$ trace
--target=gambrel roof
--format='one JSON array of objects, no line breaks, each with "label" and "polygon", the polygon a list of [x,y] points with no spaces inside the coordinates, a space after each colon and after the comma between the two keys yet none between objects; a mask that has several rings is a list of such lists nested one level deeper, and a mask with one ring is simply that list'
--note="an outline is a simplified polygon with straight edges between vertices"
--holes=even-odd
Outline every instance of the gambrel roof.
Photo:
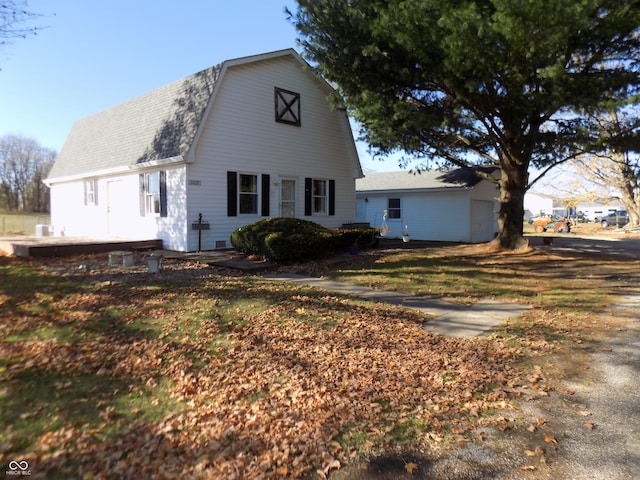
[{"label": "gambrel roof", "polygon": [[199,124],[222,68],[218,65],[162,87],[116,106],[77,121],[73,126],[48,178],[66,177],[92,172],[107,171],[114,168],[154,160],[186,156],[194,138]]},{"label": "gambrel roof", "polygon": [[151,163],[186,161],[215,95],[216,87],[221,81],[227,68],[232,66],[289,55],[293,56],[303,66],[308,66],[295,50],[287,49],[227,61],[147,93],[121,104],[79,120],[73,126],[61,150],[47,179],[48,183],[68,179],[96,176],[139,167]]},{"label": "gambrel roof", "polygon": [[460,168],[448,170],[429,170],[417,172],[409,171],[403,171],[368,173],[365,177],[356,180],[356,191],[360,193],[365,192],[386,192],[409,191],[439,190],[452,189],[466,189],[471,188],[478,184],[482,179],[471,171]]}]

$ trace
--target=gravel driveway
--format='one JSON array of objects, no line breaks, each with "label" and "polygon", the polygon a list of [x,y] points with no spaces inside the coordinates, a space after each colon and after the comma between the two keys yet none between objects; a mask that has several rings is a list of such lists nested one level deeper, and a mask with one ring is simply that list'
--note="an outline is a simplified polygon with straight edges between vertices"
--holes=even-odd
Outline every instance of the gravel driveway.
[{"label": "gravel driveway", "polygon": [[640,295],[631,295],[622,299],[621,303],[612,307],[612,314],[630,319],[630,323],[616,332],[604,341],[589,367],[591,371],[587,382],[565,382],[564,386],[573,393],[569,402],[565,398],[564,405],[548,404],[543,407],[545,411],[533,413],[552,417],[563,424],[564,430],[561,435],[555,464],[550,465],[549,476],[538,476],[533,478],[545,478],[583,480],[631,480],[640,479],[640,319],[638,315],[640,308]]}]

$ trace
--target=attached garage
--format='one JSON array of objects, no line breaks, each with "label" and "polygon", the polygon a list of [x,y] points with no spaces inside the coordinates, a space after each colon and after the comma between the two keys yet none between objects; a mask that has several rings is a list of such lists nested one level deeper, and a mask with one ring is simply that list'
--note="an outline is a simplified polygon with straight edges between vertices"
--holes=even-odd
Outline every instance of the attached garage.
[{"label": "attached garage", "polygon": [[358,222],[366,222],[377,228],[381,228],[388,238],[400,238],[407,232],[411,239],[422,240],[462,242],[467,243],[479,243],[491,241],[498,230],[497,222],[498,214],[498,192],[496,184],[480,177],[469,171],[461,169],[425,171],[418,173],[404,171],[396,172],[368,173],[364,178],[356,179],[356,209]]}]

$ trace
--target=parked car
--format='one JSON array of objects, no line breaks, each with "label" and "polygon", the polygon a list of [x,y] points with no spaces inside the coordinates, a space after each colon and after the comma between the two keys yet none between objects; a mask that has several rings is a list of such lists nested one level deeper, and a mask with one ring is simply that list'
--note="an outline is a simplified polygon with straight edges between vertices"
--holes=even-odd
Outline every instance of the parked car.
[{"label": "parked car", "polygon": [[578,211],[576,217],[577,215],[577,222],[582,223],[588,223],[591,221],[586,213],[581,211]]},{"label": "parked car", "polygon": [[623,210],[612,212],[607,215],[602,217],[600,221],[602,228],[607,228],[610,226],[616,226],[619,228],[629,223],[629,217],[627,211]]}]

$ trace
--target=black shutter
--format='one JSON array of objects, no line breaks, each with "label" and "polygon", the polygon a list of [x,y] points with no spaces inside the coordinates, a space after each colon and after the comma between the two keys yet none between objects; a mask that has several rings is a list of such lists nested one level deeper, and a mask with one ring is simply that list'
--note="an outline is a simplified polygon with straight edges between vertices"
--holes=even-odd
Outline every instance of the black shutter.
[{"label": "black shutter", "polygon": [[261,177],[262,181],[261,204],[262,216],[270,216],[270,175],[264,173]]},{"label": "black shutter", "polygon": [[145,204],[145,174],[139,174],[139,202],[140,214],[141,216],[145,216],[146,209]]},{"label": "black shutter", "polygon": [[166,171],[159,171],[160,205],[160,217],[167,217],[167,194],[166,175]]},{"label": "black shutter", "polygon": [[237,216],[237,172],[227,171],[227,216]]},{"label": "black shutter", "polygon": [[335,213],[335,180],[329,180],[329,215],[334,217]]},{"label": "black shutter", "polygon": [[305,190],[304,197],[305,201],[304,210],[304,216],[312,216],[312,178],[305,178]]}]

